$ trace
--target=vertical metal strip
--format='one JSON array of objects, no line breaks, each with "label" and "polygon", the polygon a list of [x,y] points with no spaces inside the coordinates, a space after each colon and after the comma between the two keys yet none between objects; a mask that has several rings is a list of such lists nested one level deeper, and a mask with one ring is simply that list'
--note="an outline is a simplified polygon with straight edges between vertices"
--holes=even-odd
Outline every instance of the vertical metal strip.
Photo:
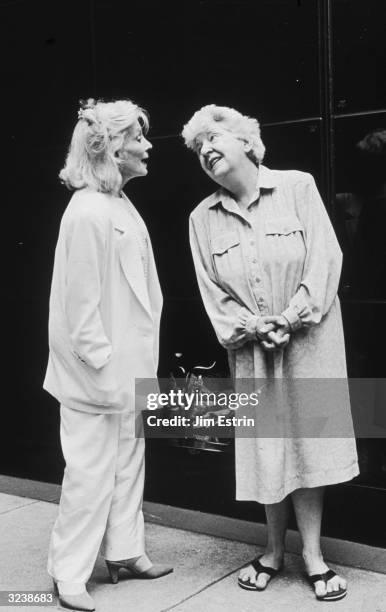
[{"label": "vertical metal strip", "polygon": [[335,190],[335,133],[333,116],[334,112],[333,88],[334,84],[333,63],[332,20],[332,0],[319,0],[318,9],[319,53],[319,76],[320,108],[322,119],[321,151],[323,167],[324,182],[326,197],[326,205],[332,217],[334,216]]},{"label": "vertical metal strip", "polygon": [[89,7],[90,29],[91,53],[92,79],[92,96],[96,98],[97,97],[97,72],[96,49],[96,33],[95,4],[95,0],[89,0]]}]

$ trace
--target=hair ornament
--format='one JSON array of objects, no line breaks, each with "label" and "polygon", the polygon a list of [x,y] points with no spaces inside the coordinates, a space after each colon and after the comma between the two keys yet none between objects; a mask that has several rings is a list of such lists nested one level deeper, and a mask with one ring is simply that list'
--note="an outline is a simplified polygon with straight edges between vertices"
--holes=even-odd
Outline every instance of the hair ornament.
[{"label": "hair ornament", "polygon": [[90,116],[89,110],[95,111],[94,110],[96,107],[97,102],[93,98],[89,98],[86,100],[79,100],[80,106],[78,113],[78,120],[85,120],[90,126],[94,122],[96,122],[95,116]]}]

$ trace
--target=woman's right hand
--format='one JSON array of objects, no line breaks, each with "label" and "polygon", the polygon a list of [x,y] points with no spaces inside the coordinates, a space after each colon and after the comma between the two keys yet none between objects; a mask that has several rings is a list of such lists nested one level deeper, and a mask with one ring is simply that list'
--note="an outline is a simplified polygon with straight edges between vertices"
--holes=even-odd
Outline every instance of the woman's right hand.
[{"label": "woman's right hand", "polygon": [[257,319],[256,324],[256,328],[255,332],[258,339],[262,341],[268,341],[268,333],[275,331],[275,323],[270,321],[275,317],[269,316],[262,316]]},{"label": "woman's right hand", "polygon": [[268,352],[272,352],[278,349],[283,349],[288,345],[290,338],[290,326],[288,321],[281,315],[277,316],[267,316],[262,318],[266,327],[273,326],[273,329],[270,329],[261,340],[261,344],[264,350]]}]

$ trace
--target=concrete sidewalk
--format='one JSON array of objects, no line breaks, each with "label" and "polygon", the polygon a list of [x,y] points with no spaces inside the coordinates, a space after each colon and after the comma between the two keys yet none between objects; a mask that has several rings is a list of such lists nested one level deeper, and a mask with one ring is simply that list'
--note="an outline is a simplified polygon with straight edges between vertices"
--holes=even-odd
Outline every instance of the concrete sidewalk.
[{"label": "concrete sidewalk", "polygon": [[[123,572],[119,584],[111,585],[102,559],[98,558],[88,589],[95,600],[98,612],[165,612],[171,610],[178,612],[305,612],[320,611],[325,604],[316,600],[310,588],[302,577],[302,564],[299,555],[287,553],[285,572],[276,578],[265,592],[246,592],[237,587],[237,574],[239,569],[261,549],[246,543],[162,525],[147,521],[147,550],[153,560],[171,562],[175,569],[173,574],[154,581],[143,581],[125,576]],[[52,586],[46,571],[46,557],[49,537],[57,512],[57,504],[0,492],[0,536],[1,548],[0,571],[0,591],[52,591]],[[343,612],[386,612],[386,574],[332,564],[333,568],[343,574],[349,581],[349,593],[345,599],[335,603],[329,602],[328,609]],[[6,605],[1,610],[26,610],[26,607]],[[46,610],[51,608],[40,606],[31,606],[31,610]],[[155,519],[148,516],[146,521]]]}]

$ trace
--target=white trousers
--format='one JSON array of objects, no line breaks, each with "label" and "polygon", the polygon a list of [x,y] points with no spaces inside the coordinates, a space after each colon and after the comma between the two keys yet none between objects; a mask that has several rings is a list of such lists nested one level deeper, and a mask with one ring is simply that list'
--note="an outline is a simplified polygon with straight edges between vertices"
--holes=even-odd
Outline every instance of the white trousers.
[{"label": "white trousers", "polygon": [[61,423],[60,434],[63,453],[66,464],[58,515],[51,537],[48,559],[48,572],[57,581],[72,583],[86,583],[90,577],[100,548],[105,558],[109,560],[119,560],[142,555],[144,551],[144,522],[142,510],[144,479],[144,439],[134,437],[134,415],[129,413],[119,414],[92,414],[74,410],[61,405]]}]

